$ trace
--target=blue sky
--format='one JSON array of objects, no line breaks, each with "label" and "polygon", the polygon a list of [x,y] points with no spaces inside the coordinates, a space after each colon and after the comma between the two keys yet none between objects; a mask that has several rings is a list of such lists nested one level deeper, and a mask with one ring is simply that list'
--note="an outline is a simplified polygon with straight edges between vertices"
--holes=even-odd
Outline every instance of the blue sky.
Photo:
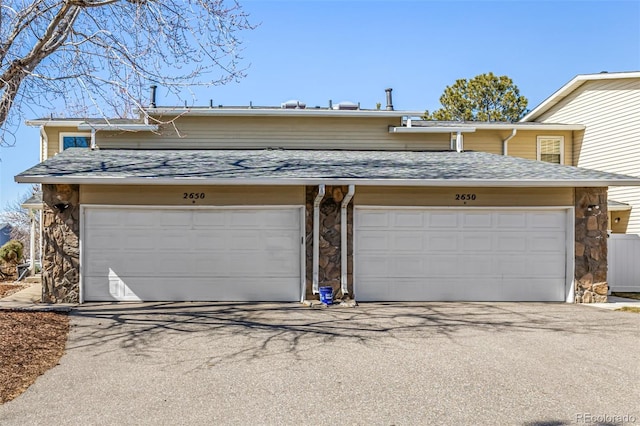
[{"label": "blue sky", "polygon": [[[626,1],[514,1],[402,1],[240,0],[254,23],[259,24],[256,30],[244,33],[244,64],[249,66],[246,79],[225,86],[203,89],[197,93],[196,105],[208,105],[210,98],[217,105],[278,105],[285,100],[298,99],[312,106],[327,106],[329,100],[360,102],[363,108],[374,108],[376,102],[385,103],[384,88],[393,87],[395,109],[414,110],[437,109],[443,89],[459,78],[469,78],[485,72],[510,76],[533,108],[576,75],[597,72],[640,71],[640,0]],[[38,162],[38,129],[22,126],[15,148],[0,148],[0,209],[28,190],[28,186],[15,184],[13,176]],[[177,103],[159,88],[158,105]],[[49,115],[50,111],[42,111],[41,116]]]}]

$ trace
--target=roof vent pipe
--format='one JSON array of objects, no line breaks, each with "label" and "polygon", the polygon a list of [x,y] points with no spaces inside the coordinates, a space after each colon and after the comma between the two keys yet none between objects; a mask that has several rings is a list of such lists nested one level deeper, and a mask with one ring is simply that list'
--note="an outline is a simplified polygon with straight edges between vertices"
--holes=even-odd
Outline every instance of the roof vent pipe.
[{"label": "roof vent pipe", "polygon": [[150,88],[150,103],[149,107],[152,108],[156,108],[156,93],[157,85],[151,85]]},{"label": "roof vent pipe", "polygon": [[392,88],[387,88],[386,90],[385,88],[386,96],[386,100],[387,104],[386,106],[386,110],[391,111],[395,110],[394,109],[392,102]]}]

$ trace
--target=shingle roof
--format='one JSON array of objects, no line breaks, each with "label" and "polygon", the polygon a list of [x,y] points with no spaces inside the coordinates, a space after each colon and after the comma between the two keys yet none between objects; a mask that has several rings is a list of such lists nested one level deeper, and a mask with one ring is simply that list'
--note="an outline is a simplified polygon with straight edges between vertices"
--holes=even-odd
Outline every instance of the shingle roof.
[{"label": "shingle roof", "polygon": [[91,150],[83,148],[71,148],[17,175],[15,181],[25,183],[131,184],[316,184],[320,183],[446,186],[470,184],[485,186],[606,186],[612,185],[640,186],[639,178],[480,152],[385,151],[249,150]]}]

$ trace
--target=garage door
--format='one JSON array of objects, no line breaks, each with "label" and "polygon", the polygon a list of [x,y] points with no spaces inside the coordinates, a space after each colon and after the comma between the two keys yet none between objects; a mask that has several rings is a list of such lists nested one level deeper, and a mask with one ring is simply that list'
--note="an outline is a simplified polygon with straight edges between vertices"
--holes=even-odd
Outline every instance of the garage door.
[{"label": "garage door", "polygon": [[84,208],[83,257],[83,299],[89,301],[295,301],[301,298],[301,208],[225,208],[187,209],[99,208]]},{"label": "garage door", "polygon": [[355,208],[355,290],[357,299],[363,301],[564,301],[567,272],[567,214],[565,210],[474,210],[393,208]]}]

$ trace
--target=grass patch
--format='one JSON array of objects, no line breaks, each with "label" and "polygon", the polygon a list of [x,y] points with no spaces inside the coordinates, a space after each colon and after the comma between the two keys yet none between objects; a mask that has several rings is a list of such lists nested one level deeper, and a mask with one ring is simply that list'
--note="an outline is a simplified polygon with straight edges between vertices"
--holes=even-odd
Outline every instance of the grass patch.
[{"label": "grass patch", "polygon": [[640,293],[636,293],[618,292],[612,292],[611,295],[613,296],[625,298],[640,300]]}]

